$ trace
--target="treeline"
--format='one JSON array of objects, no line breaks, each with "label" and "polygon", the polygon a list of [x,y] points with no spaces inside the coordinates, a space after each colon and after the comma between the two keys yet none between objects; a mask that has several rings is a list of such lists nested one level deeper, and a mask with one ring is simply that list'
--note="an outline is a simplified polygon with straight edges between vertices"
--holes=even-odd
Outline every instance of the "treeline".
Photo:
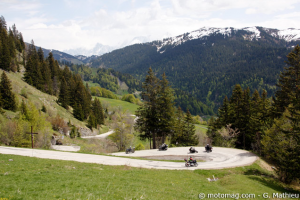
[{"label": "treeline", "polygon": [[98,87],[100,86],[94,86],[96,87],[92,87],[90,88],[92,96],[102,97],[106,98],[115,99],[119,99],[118,96],[117,96],[112,92],[104,88]]},{"label": "treeline", "polygon": [[267,92],[263,91],[261,95],[256,89],[251,96],[249,88],[243,90],[240,85],[236,85],[230,98],[225,97],[222,105],[219,109],[218,119],[210,119],[208,134],[211,139],[213,144],[221,146],[229,146],[252,150],[264,156],[268,159],[274,162],[276,166],[276,170],[282,181],[289,182],[300,178],[300,174],[299,169],[300,165],[298,161],[300,157],[300,65],[300,47],[297,45],[287,56],[286,66],[284,70],[280,75],[274,97],[271,99],[267,97]]},{"label": "treeline", "polygon": [[188,109],[192,115],[214,115],[214,112],[212,108],[203,103],[198,99],[194,96],[188,92],[177,89],[174,89],[175,95],[175,101],[176,105],[180,106],[185,113]]},{"label": "treeline", "polygon": [[[129,46],[98,57],[91,65],[94,67],[104,66],[108,68],[112,68],[121,72],[130,74],[142,81],[146,75],[146,71],[150,66],[156,74],[166,73],[173,87],[182,91],[186,91],[198,101],[208,106],[207,113],[209,114],[208,108],[215,112],[222,102],[225,96],[230,96],[235,85],[239,84],[244,88],[249,87],[251,91],[257,90],[261,94],[265,89],[269,97],[275,94],[277,78],[282,69],[282,63],[285,56],[289,51],[286,47],[284,41],[271,37],[266,34],[263,39],[250,41],[244,39],[243,35],[247,33],[238,31],[230,37],[225,37],[221,34],[217,34],[195,40],[188,41],[183,44],[176,46],[167,46],[165,53],[159,53],[156,48],[155,43],[142,44]],[[185,110],[184,102],[188,99],[185,98],[181,100],[177,100],[177,103]],[[188,105],[199,112],[202,109],[197,109],[193,102],[188,102]],[[200,114],[195,112],[191,109],[189,110],[194,114]]]},{"label": "treeline", "polygon": [[[73,107],[73,114],[75,118],[82,121],[87,119],[94,114],[92,109],[92,97],[90,93],[88,85],[84,86],[83,82],[80,75],[71,72],[68,66],[63,67],[65,68],[61,68],[58,63],[53,57],[53,55],[50,51],[48,58],[44,59],[44,54],[42,49],[40,47],[37,52],[33,40],[28,47],[26,53],[26,61],[25,68],[24,79],[27,83],[48,94],[58,96],[58,104],[59,102],[63,108],[69,109],[69,107]],[[102,124],[104,123],[102,120]]]},{"label": "treeline", "polygon": [[177,146],[181,146],[194,145],[198,144],[197,136],[195,134],[195,127],[192,116],[188,110],[186,115],[182,112],[181,108],[176,109],[174,103],[174,93],[167,79],[165,74],[162,75],[162,79],[160,80],[157,78],[150,67],[143,86],[142,99],[144,100],[143,104],[140,106],[136,112],[137,119],[135,125],[135,129],[141,133],[141,139],[149,139],[151,148],[151,140],[152,142],[152,148],[155,149],[161,144],[165,143],[167,137],[169,140],[171,145]]},{"label": "treeline", "polygon": [[17,55],[20,56],[20,55],[25,48],[25,42],[24,44],[22,33],[19,32],[16,27],[15,24],[10,28],[7,31],[7,25],[4,17],[2,15],[0,18],[0,68],[6,71],[12,71],[14,72],[19,71],[19,59],[17,59]]},{"label": "treeline", "polygon": [[101,87],[116,93],[120,88],[119,83],[118,81],[125,82],[128,87],[128,93],[132,93],[136,91],[141,91],[141,82],[139,81],[131,75],[118,72],[112,69],[98,68],[99,69],[92,68],[88,66],[71,64],[69,62],[70,69],[81,76],[84,81],[91,81],[95,83],[98,83]]}]

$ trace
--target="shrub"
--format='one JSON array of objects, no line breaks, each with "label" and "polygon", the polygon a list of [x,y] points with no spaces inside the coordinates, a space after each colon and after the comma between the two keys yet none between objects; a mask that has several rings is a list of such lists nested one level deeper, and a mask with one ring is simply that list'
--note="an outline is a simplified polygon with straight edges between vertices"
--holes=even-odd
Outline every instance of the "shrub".
[{"label": "shrub", "polygon": [[135,150],[145,150],[145,148],[143,144],[141,143],[139,143],[135,148]]}]

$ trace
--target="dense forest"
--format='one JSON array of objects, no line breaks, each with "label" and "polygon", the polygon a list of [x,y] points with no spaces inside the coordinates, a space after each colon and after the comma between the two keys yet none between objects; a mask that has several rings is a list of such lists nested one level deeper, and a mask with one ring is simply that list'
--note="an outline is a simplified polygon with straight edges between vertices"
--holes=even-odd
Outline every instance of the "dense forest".
[{"label": "dense forest", "polygon": [[[257,40],[249,40],[245,39],[247,32],[238,31],[230,37],[219,34],[209,36],[199,39],[191,40],[177,46],[165,46],[163,53],[157,51],[156,43],[137,44],[103,55],[92,62],[92,67],[99,67],[112,68],[122,72],[131,74],[140,80],[144,80],[145,74],[150,65],[156,75],[165,72],[173,88],[179,89],[191,95],[197,100],[208,106],[208,108],[216,112],[225,96],[231,95],[233,89],[236,84],[240,84],[244,88],[249,87],[252,92],[256,89],[261,93],[266,90],[269,98],[275,93],[278,75],[283,69],[285,57],[289,51],[285,41],[272,37],[268,34],[261,32],[261,39]],[[191,106],[189,99],[184,99],[187,104]],[[185,111],[187,107],[181,106]],[[193,112],[194,106],[190,111]],[[180,95],[178,94],[180,100]]]},{"label": "dense forest", "polygon": [[300,178],[299,168],[300,148],[300,63],[300,46],[297,45],[287,56],[286,66],[280,75],[274,97],[271,99],[267,98],[267,91],[265,90],[261,93],[256,89],[251,95],[249,87],[243,89],[238,83],[234,88],[230,98],[225,97],[222,105],[219,110],[217,119],[212,118],[209,123],[208,135],[212,143],[217,146],[234,147],[252,150],[257,153],[274,162],[276,166],[276,170],[281,180],[287,182]]}]

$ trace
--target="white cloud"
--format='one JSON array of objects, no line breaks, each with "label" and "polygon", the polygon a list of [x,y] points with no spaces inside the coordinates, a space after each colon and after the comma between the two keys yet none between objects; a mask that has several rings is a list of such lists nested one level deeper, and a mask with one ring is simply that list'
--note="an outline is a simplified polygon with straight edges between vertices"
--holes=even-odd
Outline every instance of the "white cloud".
[{"label": "white cloud", "polygon": [[[3,15],[8,12],[15,13],[15,16],[11,17],[9,22],[16,24],[18,29],[22,32],[25,40],[28,41],[34,39],[36,45],[60,50],[83,47],[88,48],[94,47],[96,43],[113,46],[128,44],[135,38],[135,41],[149,41],[177,35],[198,29],[204,26],[217,27],[234,27],[239,28],[251,26],[262,26],[274,28],[281,28],[291,27],[300,28],[298,21],[300,13],[295,11],[295,7],[299,4],[300,0],[291,0],[286,2],[277,0],[186,0],[153,0],[149,1],[121,0],[110,1],[110,4],[102,1],[90,0],[86,1],[78,0],[76,2],[69,0],[65,0],[63,5],[66,12],[62,20],[56,10],[48,10],[47,6],[42,4],[42,1],[31,0],[0,0],[0,12],[5,11]],[[79,10],[92,11],[87,14],[77,13]],[[256,22],[251,18],[257,18]],[[52,5],[52,9],[56,7]]]},{"label": "white cloud", "polygon": [[237,0],[239,1],[233,0],[184,0],[186,1],[178,0],[171,0],[173,5],[174,10],[181,14],[188,14],[191,12],[213,12],[232,9],[246,9],[248,14],[255,14],[260,13],[269,14],[288,9],[292,9],[296,3],[300,2],[299,0],[292,0],[288,1],[276,0]]}]

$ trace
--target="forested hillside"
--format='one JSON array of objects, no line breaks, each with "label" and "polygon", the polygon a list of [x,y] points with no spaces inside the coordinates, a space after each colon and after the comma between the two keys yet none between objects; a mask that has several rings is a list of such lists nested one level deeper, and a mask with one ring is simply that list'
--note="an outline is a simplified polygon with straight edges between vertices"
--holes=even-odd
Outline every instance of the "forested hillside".
[{"label": "forested hillside", "polygon": [[95,83],[98,83],[101,87],[109,90],[116,93],[120,89],[120,85],[123,81],[128,87],[128,93],[132,93],[136,91],[141,91],[141,87],[142,83],[131,75],[127,74],[121,73],[112,69],[99,68],[95,69],[88,66],[82,65],[77,65],[68,63],[67,65],[70,67],[70,70],[81,76],[84,81],[91,81]]},{"label": "forested hillside", "polygon": [[287,182],[300,178],[299,167],[299,163],[297,159],[300,157],[300,100],[300,47],[298,44],[287,56],[287,67],[280,74],[277,86],[278,88],[275,92],[274,98],[268,99],[266,91],[260,93],[256,90],[251,94],[249,88],[242,88],[238,83],[233,89],[232,94],[229,98],[225,97],[222,105],[218,111],[218,119],[211,118],[209,124],[208,135],[213,145],[218,146],[241,148],[251,150],[273,162],[276,167],[276,172],[281,180]]},{"label": "forested hillside", "polygon": [[[150,65],[154,72],[160,74],[165,72],[169,80],[173,87],[185,92],[207,105],[209,109],[217,110],[225,96],[230,95],[235,85],[239,84],[244,88],[249,87],[252,92],[255,88],[261,93],[265,88],[269,97],[273,95],[276,89],[278,74],[282,71],[287,54],[290,50],[287,46],[291,46],[294,42],[289,43],[284,40],[274,37],[261,28],[260,37],[256,39],[251,39],[249,33],[243,30],[232,32],[230,36],[217,33],[197,39],[187,41],[178,45],[165,45],[158,51],[157,47],[160,42],[155,42],[142,44],[138,44],[123,48],[104,55],[91,62],[93,67],[97,67],[102,66],[106,68],[112,68],[119,71],[131,74],[143,81],[145,74]],[[189,110],[193,112],[192,105]],[[185,111],[187,107],[182,106]],[[182,97],[178,94],[179,99]]]}]

